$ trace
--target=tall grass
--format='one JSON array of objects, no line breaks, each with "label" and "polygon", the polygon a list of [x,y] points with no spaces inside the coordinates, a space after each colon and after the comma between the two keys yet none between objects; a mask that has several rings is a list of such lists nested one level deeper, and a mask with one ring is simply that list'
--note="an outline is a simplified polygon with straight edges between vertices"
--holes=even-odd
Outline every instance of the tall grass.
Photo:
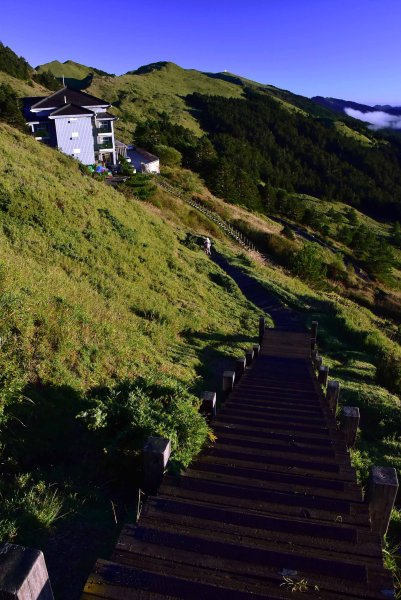
[{"label": "tall grass", "polygon": [[[133,460],[145,434],[163,432],[172,437],[176,462],[185,465],[207,435],[206,424],[197,413],[195,397],[203,387],[199,375],[215,382],[227,360],[243,352],[256,329],[258,311],[244,300],[236,286],[221,285],[220,272],[196,244],[190,248],[185,242],[188,233],[207,231],[207,222],[185,206],[171,223],[166,223],[170,211],[163,215],[156,206],[128,197],[83,174],[75,161],[2,124],[0,128],[0,159],[5,167],[0,184],[0,429],[2,496],[5,500],[0,511],[2,540],[17,539],[23,542],[30,531],[49,528],[65,512],[61,505],[69,497],[68,509],[78,509],[93,488],[98,487],[107,469],[109,486],[118,485],[111,457],[124,456]],[[111,425],[129,411],[126,435],[133,447],[125,456],[125,441],[112,452]],[[158,395],[151,386],[155,371],[170,381],[167,396]],[[105,428],[87,428],[98,413],[104,414]],[[104,398],[99,390],[109,390],[108,402]],[[121,389],[122,382],[129,382],[126,392]],[[164,192],[159,202],[169,203]]]}]

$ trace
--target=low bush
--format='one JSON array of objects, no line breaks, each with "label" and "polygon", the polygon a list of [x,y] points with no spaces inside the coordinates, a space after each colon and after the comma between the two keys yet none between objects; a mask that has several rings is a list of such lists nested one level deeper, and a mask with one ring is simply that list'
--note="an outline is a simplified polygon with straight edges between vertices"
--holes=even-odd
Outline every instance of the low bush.
[{"label": "low bush", "polygon": [[209,431],[205,420],[199,413],[199,400],[192,394],[187,387],[175,379],[166,375],[159,374],[145,378],[139,378],[133,382],[124,382],[100,397],[94,398],[91,402],[92,406],[78,415],[88,428],[99,432],[104,450],[112,461],[117,464],[128,456],[136,456],[142,448],[147,437],[153,435],[169,438],[172,444],[172,460],[180,467],[187,467],[194,454],[198,453],[206,439]]},{"label": "low bush", "polygon": [[298,277],[307,282],[314,287],[323,287],[327,286],[327,265],[324,261],[319,247],[315,244],[311,244],[307,243],[293,258],[292,263],[292,270]]}]

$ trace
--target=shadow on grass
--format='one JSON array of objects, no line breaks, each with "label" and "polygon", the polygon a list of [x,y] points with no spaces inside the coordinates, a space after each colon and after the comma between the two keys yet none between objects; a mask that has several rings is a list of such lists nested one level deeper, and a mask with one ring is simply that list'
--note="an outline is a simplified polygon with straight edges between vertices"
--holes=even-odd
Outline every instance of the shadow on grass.
[{"label": "shadow on grass", "polygon": [[[255,335],[246,335],[242,334],[228,335],[215,333],[199,332],[184,332],[181,337],[185,340],[184,345],[185,349],[191,348],[191,352],[195,354],[199,362],[196,371],[198,377],[193,388],[193,392],[198,395],[204,390],[216,390],[219,397],[223,371],[228,370],[234,370],[235,366],[235,360],[245,354],[245,350],[257,342],[257,333],[255,327]],[[243,347],[244,351],[234,349],[239,345]],[[179,360],[180,352],[178,349],[177,357]]]},{"label": "shadow on grass", "polygon": [[[103,452],[101,441],[95,433],[90,431],[76,418],[78,413],[88,407],[88,401],[75,390],[68,386],[40,385],[28,385],[23,391],[24,400],[14,406],[2,436],[5,447],[2,456],[0,493],[8,502],[2,505],[0,517],[15,521],[19,534],[11,541],[43,550],[55,596],[59,600],[80,600],[84,583],[97,557],[110,558],[121,524],[133,517],[137,497],[135,468],[128,471],[126,465],[121,465],[121,469],[112,468]],[[50,522],[51,500],[54,493],[57,500],[58,509]],[[45,527],[44,522],[48,517],[49,525]]]}]

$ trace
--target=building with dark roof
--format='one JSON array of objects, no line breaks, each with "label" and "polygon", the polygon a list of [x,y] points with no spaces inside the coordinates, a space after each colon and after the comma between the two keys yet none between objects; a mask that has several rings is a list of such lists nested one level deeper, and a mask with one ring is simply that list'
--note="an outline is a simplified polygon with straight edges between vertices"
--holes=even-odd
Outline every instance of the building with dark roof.
[{"label": "building with dark roof", "polygon": [[31,129],[35,138],[53,147],[57,147],[60,151],[77,159],[84,164],[92,164],[96,162],[116,163],[116,153],[113,122],[117,118],[106,111],[111,105],[107,102],[81,91],[64,88],[46,97],[33,97],[25,98],[23,109],[27,124]]}]

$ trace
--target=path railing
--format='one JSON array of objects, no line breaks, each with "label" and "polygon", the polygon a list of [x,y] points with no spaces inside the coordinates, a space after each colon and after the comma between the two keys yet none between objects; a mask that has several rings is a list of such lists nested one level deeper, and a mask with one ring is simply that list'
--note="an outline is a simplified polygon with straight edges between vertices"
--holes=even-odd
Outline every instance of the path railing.
[{"label": "path railing", "polygon": [[158,178],[156,182],[160,187],[169,193],[179,198],[206,216],[212,221],[217,224],[222,231],[241,246],[249,250],[257,251],[255,245],[248,238],[226,221],[216,212],[211,210],[198,201],[194,200],[194,198],[186,196],[182,191],[168,183],[164,179]]}]

